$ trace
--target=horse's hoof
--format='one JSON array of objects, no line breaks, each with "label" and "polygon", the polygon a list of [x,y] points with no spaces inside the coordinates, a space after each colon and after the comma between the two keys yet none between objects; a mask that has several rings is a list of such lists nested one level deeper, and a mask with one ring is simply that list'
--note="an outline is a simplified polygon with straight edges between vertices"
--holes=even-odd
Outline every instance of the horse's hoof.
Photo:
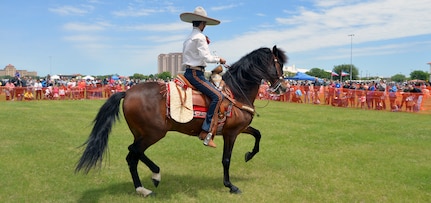
[{"label": "horse's hoof", "polygon": [[253,156],[251,152],[247,152],[245,155],[245,162],[247,162],[253,158]]},{"label": "horse's hoof", "polygon": [[241,194],[242,193],[240,189],[234,186],[230,188],[230,193],[233,194]]},{"label": "horse's hoof", "polygon": [[159,187],[158,186],[160,182],[159,180],[153,179],[152,180],[152,181],[155,187]]},{"label": "horse's hoof", "polygon": [[158,186],[161,180],[161,174],[159,173],[153,173],[152,177],[152,181],[155,187],[159,187]]},{"label": "horse's hoof", "polygon": [[152,191],[147,189],[143,187],[140,187],[136,188],[137,195],[138,194],[144,197],[153,196],[153,192]]}]

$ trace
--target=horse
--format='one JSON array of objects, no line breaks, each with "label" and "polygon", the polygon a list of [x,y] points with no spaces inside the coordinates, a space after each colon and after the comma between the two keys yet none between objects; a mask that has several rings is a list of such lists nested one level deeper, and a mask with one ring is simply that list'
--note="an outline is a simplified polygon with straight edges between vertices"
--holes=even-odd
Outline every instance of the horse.
[{"label": "horse", "polygon": [[[159,185],[161,178],[159,166],[145,154],[145,150],[166,136],[167,131],[175,131],[192,136],[198,136],[203,122],[203,118],[194,118],[186,123],[176,122],[167,115],[166,98],[166,85],[155,82],[138,83],[125,92],[118,92],[110,96],[100,108],[93,122],[94,126],[88,138],[82,147],[86,146],[84,151],[75,168],[75,173],[83,170],[86,175],[93,168],[101,165],[108,142],[108,137],[113,125],[119,119],[119,111],[121,100],[123,100],[123,114],[131,132],[134,137],[134,141],[128,148],[129,152],[126,159],[136,192],[145,197],[154,193],[150,190],[145,188],[141,183],[136,167],[141,160],[152,172],[152,181],[155,187]],[[277,87],[282,79],[282,68],[288,59],[284,51],[275,46],[271,49],[263,47],[255,50],[244,56],[238,61],[230,66],[222,77],[226,86],[230,88],[234,99],[227,101],[233,104],[231,117],[227,117],[224,126],[217,134],[223,136],[224,143],[223,148],[222,162],[224,174],[224,186],[230,189],[230,193],[236,194],[241,193],[240,189],[231,183],[229,171],[232,152],[236,138],[241,133],[250,134],[256,139],[252,151],[245,154],[245,162],[249,161],[258,153],[261,136],[260,131],[250,126],[255,113],[253,104],[256,97],[262,80],[266,80]]]}]

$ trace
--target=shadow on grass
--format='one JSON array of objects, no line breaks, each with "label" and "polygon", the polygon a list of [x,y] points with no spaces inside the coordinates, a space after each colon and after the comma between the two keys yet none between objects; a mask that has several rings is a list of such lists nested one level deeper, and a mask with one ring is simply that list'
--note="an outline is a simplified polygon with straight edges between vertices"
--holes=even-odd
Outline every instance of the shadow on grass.
[{"label": "shadow on grass", "polygon": [[[201,191],[206,191],[210,190],[213,191],[229,193],[229,189],[223,185],[223,177],[211,175],[211,177],[194,176],[186,175],[171,174],[165,176],[160,183],[159,187],[155,188],[151,181],[143,180],[144,187],[153,191],[154,195],[148,198],[155,198],[159,200],[171,200],[178,196],[177,194],[188,196],[195,199]],[[101,197],[108,195],[118,196],[137,195],[133,187],[132,181],[121,183],[116,184],[112,184],[106,187],[101,187],[97,189],[92,189],[84,192],[78,202],[100,202]],[[239,175],[230,180],[245,182],[249,182],[250,178]],[[233,182],[234,186],[235,182]]]}]

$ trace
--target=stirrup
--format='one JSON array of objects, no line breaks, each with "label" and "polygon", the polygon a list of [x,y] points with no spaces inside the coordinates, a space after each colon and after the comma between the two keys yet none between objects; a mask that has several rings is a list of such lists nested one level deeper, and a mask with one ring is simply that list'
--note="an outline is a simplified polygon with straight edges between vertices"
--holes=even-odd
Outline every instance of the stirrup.
[{"label": "stirrup", "polygon": [[204,139],[203,144],[206,146],[208,146],[209,141],[212,139],[212,134],[210,131]]}]

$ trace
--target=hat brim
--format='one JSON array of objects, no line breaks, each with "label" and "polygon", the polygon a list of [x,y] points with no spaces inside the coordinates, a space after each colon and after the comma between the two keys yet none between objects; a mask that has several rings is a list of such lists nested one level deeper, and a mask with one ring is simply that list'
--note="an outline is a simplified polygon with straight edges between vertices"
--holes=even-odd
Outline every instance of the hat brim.
[{"label": "hat brim", "polygon": [[194,21],[205,21],[206,23],[206,25],[216,25],[220,24],[220,21],[215,19],[199,15],[198,15],[194,13],[184,13],[180,14],[180,19],[185,22],[192,23]]}]

